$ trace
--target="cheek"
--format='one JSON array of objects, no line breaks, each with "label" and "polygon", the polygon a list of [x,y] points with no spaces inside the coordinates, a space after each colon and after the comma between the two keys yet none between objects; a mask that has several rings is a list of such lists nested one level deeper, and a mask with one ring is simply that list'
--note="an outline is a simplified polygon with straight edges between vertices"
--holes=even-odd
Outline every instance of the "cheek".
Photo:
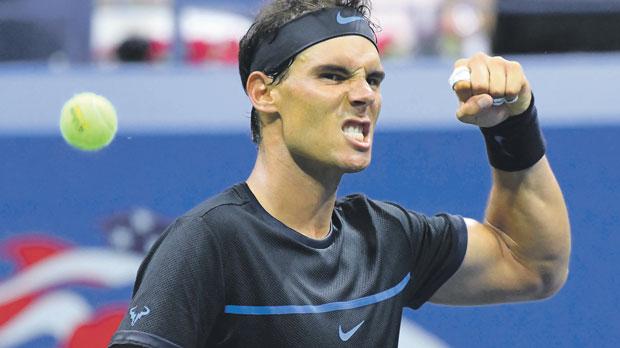
[{"label": "cheek", "polygon": [[332,109],[339,104],[342,99],[343,91],[335,86],[326,86],[311,78],[305,79],[299,79],[291,78],[286,82],[286,86],[282,85],[281,96],[281,101],[287,108],[303,110],[317,110]]},{"label": "cheek", "polygon": [[281,101],[279,106],[280,114],[282,118],[286,133],[288,133],[301,130],[306,135],[316,132],[319,136],[329,128],[331,128],[332,118],[340,112],[340,101],[339,92],[325,87],[313,86],[309,83],[304,84],[300,83],[298,84],[291,84],[291,86],[283,90],[281,94]]},{"label": "cheek", "polygon": [[310,106],[307,100],[311,100],[312,96],[308,94],[306,90],[294,88],[295,86],[282,89],[280,101],[278,107],[279,112],[282,117],[285,124],[289,122],[293,122],[299,118],[301,114],[305,113]]},{"label": "cheek", "polygon": [[382,104],[382,94],[379,92],[378,91],[376,98],[375,106],[377,117],[381,110]]},{"label": "cheek", "polygon": [[381,111],[382,105],[382,101],[381,94],[378,94],[378,95],[374,104],[372,107],[371,111],[373,116],[372,119],[373,124],[377,125],[376,124],[377,122]]}]

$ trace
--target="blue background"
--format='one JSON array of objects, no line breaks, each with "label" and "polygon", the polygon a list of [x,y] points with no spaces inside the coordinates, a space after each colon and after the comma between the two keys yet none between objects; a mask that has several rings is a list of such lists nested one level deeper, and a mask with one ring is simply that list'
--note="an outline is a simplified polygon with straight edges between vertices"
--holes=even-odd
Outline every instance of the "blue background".
[{"label": "blue background", "polygon": [[[80,152],[67,146],[59,135],[24,136],[0,135],[0,239],[31,231],[42,231],[82,245],[100,246],[106,244],[101,228],[102,217],[140,205],[171,218],[181,214],[212,194],[246,178],[255,159],[255,149],[246,133],[169,135],[120,133],[110,147],[95,153]],[[620,347],[620,302],[617,298],[619,254],[618,222],[620,126],[582,127],[548,127],[544,129],[548,145],[548,155],[565,194],[572,223],[573,250],[569,280],[561,292],[549,300],[528,304],[457,308],[427,304],[417,311],[406,310],[406,315],[454,347]],[[430,214],[445,211],[481,219],[490,185],[490,175],[482,139],[476,130],[454,130],[384,131],[377,134],[372,166],[364,172],[345,177],[339,194],[362,191],[374,198],[396,201],[414,210]],[[119,296],[118,290],[111,294],[90,291],[93,301],[102,303]],[[0,262],[0,280],[13,272],[11,264]],[[126,298],[130,297],[130,288],[126,288]]]}]

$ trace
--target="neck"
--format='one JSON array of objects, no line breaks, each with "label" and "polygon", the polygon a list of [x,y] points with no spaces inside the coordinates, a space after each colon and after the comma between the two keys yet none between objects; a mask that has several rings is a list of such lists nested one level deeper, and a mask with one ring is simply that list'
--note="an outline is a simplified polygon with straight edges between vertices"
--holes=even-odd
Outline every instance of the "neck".
[{"label": "neck", "polygon": [[287,150],[278,151],[271,147],[260,146],[259,151],[255,165],[247,181],[248,186],[266,211],[285,225],[306,236],[315,239],[324,239],[330,231],[332,214],[335,204],[337,188],[342,174],[318,170],[309,170],[295,161]]}]

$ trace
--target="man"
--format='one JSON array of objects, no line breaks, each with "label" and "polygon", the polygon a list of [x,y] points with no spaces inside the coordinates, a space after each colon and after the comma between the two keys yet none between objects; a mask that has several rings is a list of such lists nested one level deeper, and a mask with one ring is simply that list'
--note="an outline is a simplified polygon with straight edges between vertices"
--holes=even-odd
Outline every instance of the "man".
[{"label": "man", "polygon": [[380,86],[384,75],[365,1],[318,0],[313,2],[277,0],[263,9],[241,43],[240,68],[243,85],[253,105],[252,130],[258,149],[256,164],[247,181],[211,198],[175,221],[154,246],[140,268],[129,311],[110,346],[166,347],[330,347],[349,344],[365,347],[396,347],[403,307],[417,308],[427,301],[446,304],[469,305],[542,299],[555,293],[566,280],[570,245],[569,226],[564,200],[547,161],[529,84],[518,63],[480,54],[458,61],[452,83],[460,101],[457,116],[461,121],[482,127],[493,169],[493,184],[484,223],[452,215],[424,216],[395,204],[377,201],[359,194],[336,200],[336,190],[343,174],[361,171],[370,164],[374,129],[381,106]]}]

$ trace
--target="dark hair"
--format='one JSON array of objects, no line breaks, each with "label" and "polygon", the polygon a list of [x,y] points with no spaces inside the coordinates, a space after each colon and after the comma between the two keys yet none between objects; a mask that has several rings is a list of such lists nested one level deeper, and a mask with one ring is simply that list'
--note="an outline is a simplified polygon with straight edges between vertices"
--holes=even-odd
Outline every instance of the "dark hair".
[{"label": "dark hair", "polygon": [[[254,22],[240,41],[239,56],[239,71],[243,88],[245,89],[257,48],[264,38],[275,34],[285,24],[306,14],[320,10],[324,8],[345,7],[353,8],[369,19],[371,7],[370,0],[275,0],[262,8],[256,17]],[[264,73],[273,78],[273,83],[277,84],[285,77],[289,67],[293,63],[295,55],[277,67]],[[252,140],[258,145],[261,140],[261,125],[258,112],[252,107],[251,116],[251,124]]]}]

